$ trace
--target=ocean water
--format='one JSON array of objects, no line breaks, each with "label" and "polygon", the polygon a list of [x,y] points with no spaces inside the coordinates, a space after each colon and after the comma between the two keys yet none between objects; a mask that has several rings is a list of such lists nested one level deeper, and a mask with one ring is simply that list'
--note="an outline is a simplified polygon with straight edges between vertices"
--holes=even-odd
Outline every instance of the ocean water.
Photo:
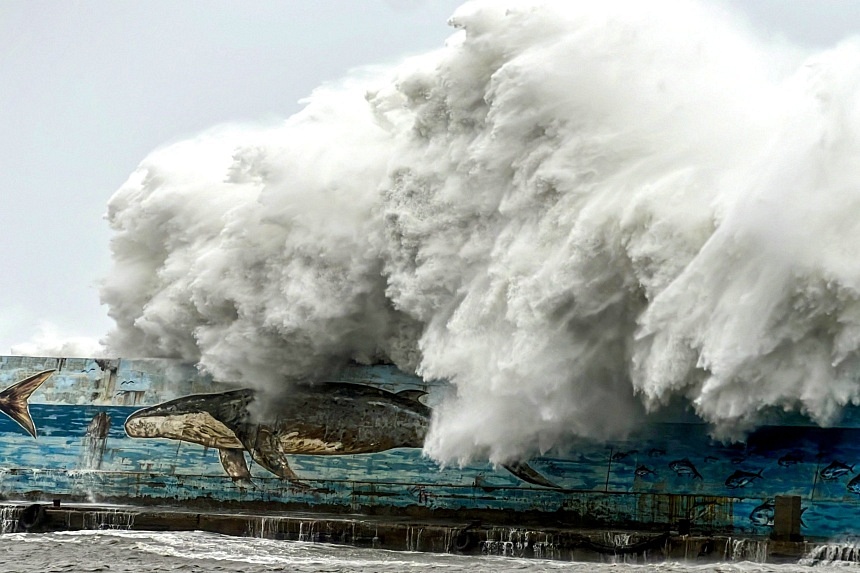
[{"label": "ocean water", "polygon": [[730,573],[765,572],[779,573],[844,571],[845,567],[858,564],[838,562],[817,565],[791,564],[776,565],[747,562],[732,562],[701,564],[693,562],[667,562],[639,565],[609,562],[599,563],[568,562],[488,556],[467,556],[412,552],[400,552],[315,543],[232,537],[202,532],[160,532],[108,530],[37,534],[0,534],[0,566],[4,572],[64,572],[225,571],[248,572],[278,571],[326,573],[432,571],[483,573],[496,573],[504,571],[542,572],[640,572],[655,571],[667,573],[685,571]]}]

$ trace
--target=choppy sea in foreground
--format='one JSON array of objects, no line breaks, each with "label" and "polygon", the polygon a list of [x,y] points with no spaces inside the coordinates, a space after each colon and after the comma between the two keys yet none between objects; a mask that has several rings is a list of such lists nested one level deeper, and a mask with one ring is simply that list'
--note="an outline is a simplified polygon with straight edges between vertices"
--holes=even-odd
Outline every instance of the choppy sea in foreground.
[{"label": "choppy sea in foreground", "polygon": [[832,563],[813,567],[801,564],[777,565],[747,562],[735,562],[703,564],[672,562],[638,565],[619,563],[583,563],[497,557],[466,556],[411,552],[400,552],[315,543],[233,537],[201,532],[161,532],[101,530],[38,534],[0,534],[0,566],[3,572],[90,572],[97,571],[130,572],[169,571],[208,572],[220,571],[253,572],[277,571],[343,573],[443,571],[447,572],[496,573],[508,571],[597,573],[603,571],[659,572],[666,573],[682,571],[733,573],[772,572],[778,573],[844,571],[847,563]]}]

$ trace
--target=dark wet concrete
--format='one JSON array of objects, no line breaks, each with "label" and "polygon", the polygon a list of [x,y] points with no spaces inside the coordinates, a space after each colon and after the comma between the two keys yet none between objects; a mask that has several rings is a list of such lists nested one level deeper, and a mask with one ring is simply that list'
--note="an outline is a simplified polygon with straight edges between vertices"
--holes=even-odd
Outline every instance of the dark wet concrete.
[{"label": "dark wet concrete", "polygon": [[56,504],[41,502],[37,512],[33,502],[7,502],[0,505],[4,532],[25,530],[31,532],[95,529],[127,529],[157,531],[203,531],[238,536],[331,543],[384,549],[448,553],[501,555],[582,561],[604,561],[608,558],[619,558],[628,563],[683,560],[703,563],[736,560],[767,562],[795,562],[815,546],[804,542],[776,541],[764,538],[696,535],[682,535],[678,532],[663,533],[584,530],[530,525],[522,527],[452,520],[425,520],[403,517],[305,513],[272,511],[248,513],[230,510],[206,510],[160,507],[67,503]]}]

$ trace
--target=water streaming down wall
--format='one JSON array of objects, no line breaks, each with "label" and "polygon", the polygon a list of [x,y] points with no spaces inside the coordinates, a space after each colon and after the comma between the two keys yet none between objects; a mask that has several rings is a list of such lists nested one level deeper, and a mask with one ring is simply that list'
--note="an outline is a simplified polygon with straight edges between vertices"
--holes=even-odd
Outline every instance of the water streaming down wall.
[{"label": "water streaming down wall", "polygon": [[488,532],[486,540],[480,542],[481,553],[488,555],[513,556],[522,557],[526,546],[521,540],[522,535],[520,531],[516,529],[506,528],[493,528]]},{"label": "water streaming down wall", "polygon": [[424,528],[419,526],[409,526],[407,529],[407,540],[406,542],[407,550],[412,551],[421,551],[421,538]]},{"label": "water streaming down wall", "polygon": [[[549,532],[543,529],[493,527],[485,530],[474,530],[471,534],[479,540],[477,544],[482,554],[499,556],[594,561],[609,563],[639,564],[665,561],[670,556],[688,558],[680,553],[670,545],[687,542],[684,537],[676,538],[670,543],[668,535],[635,534],[629,532],[599,531],[561,531]],[[462,529],[454,539],[454,547],[461,545],[464,538]],[[697,543],[701,544],[702,538],[697,538]],[[697,560],[695,553],[691,560]]]},{"label": "water streaming down wall", "polygon": [[535,541],[533,545],[534,555],[535,558],[544,559],[559,559],[561,554],[555,545],[551,540],[551,535],[545,533],[539,536],[542,540]]},{"label": "water streaming down wall", "polygon": [[846,540],[840,543],[828,543],[819,545],[815,547],[806,555],[800,561],[801,564],[810,566],[834,564],[848,564],[860,562],[860,544],[855,540]]},{"label": "water streaming down wall", "polygon": [[306,542],[309,541],[314,541],[317,536],[315,530],[316,524],[317,522],[313,520],[309,521],[302,521],[299,526],[298,540]]},{"label": "water streaming down wall", "polygon": [[[647,551],[639,555],[635,554],[601,554],[602,561],[609,563],[620,563],[633,564],[650,561]],[[627,546],[631,543],[632,535],[629,533],[622,533],[604,532],[604,540],[606,544],[610,546],[621,547]]]},{"label": "water streaming down wall", "polygon": [[0,533],[10,533],[18,531],[18,521],[23,507],[4,507],[0,509]]},{"label": "water streaming down wall", "polygon": [[726,544],[726,551],[724,558],[730,561],[746,561],[762,563],[767,561],[768,553],[768,540],[746,539],[733,539],[729,538]]},{"label": "water streaming down wall", "polygon": [[[283,539],[286,533],[285,524],[279,517],[262,516],[248,522],[248,526],[245,532],[245,536],[271,539]],[[301,532],[305,524],[301,523],[300,529],[299,540],[303,541]]]},{"label": "water streaming down wall", "polygon": [[90,509],[85,511],[71,511],[65,513],[65,523],[55,522],[46,514],[46,505],[38,504],[17,504],[0,506],[0,533],[7,533],[70,529],[101,530],[105,529],[118,530],[128,530],[133,528],[136,513],[125,509],[115,508]]},{"label": "water streaming down wall", "polygon": [[130,511],[115,508],[83,513],[83,529],[93,529],[128,530],[134,528],[135,513]]},{"label": "water streaming down wall", "polygon": [[[451,553],[473,553],[477,551],[477,543],[457,548],[458,534],[463,531],[459,527],[436,524],[415,525],[400,520],[390,521],[383,519],[347,519],[321,515],[319,519],[306,518],[286,513],[282,515],[255,516],[247,514],[226,514],[208,518],[201,526],[212,531],[228,531],[251,537],[314,543],[330,543],[345,544],[362,547],[380,547],[411,551]],[[245,524],[241,531],[236,528],[237,521]]]},{"label": "water streaming down wall", "polygon": [[[716,560],[721,561],[765,563],[770,559],[770,539],[755,538],[718,537],[683,536],[679,539],[675,539],[674,543],[679,544],[682,548],[673,550],[673,555],[688,562],[707,562]],[[655,559],[659,561],[663,557],[658,552],[654,552]],[[643,557],[647,562],[648,557],[646,553]],[[791,549],[797,552],[797,547]]]}]

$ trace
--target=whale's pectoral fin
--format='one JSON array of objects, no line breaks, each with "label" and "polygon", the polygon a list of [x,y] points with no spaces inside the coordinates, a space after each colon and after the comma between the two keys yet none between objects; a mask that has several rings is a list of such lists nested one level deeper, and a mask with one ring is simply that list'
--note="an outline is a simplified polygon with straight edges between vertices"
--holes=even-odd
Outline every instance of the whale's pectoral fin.
[{"label": "whale's pectoral fin", "polygon": [[274,460],[269,456],[254,456],[255,461],[269,471],[282,479],[290,480],[292,481],[299,480],[299,476],[292,470],[285,456],[276,456]]},{"label": "whale's pectoral fin", "polygon": [[413,401],[420,402],[420,398],[429,394],[425,391],[414,389],[410,389],[408,390],[403,390],[396,393],[398,397],[399,396]]},{"label": "whale's pectoral fin", "polygon": [[539,473],[526,462],[515,462],[510,464],[501,464],[504,468],[523,481],[545,487],[557,489],[564,489],[558,485],[550,481]]},{"label": "whale's pectoral fin", "polygon": [[52,369],[40,372],[21,381],[0,392],[0,409],[25,429],[32,437],[37,438],[36,428],[29,411],[28,401],[33,392],[39,388],[43,382],[49,378],[56,370]]},{"label": "whale's pectoral fin", "polygon": [[267,429],[259,427],[253,443],[244,442],[254,461],[268,471],[282,479],[290,481],[293,487],[305,491],[314,489],[301,481],[299,477],[291,468],[286,454],[280,451],[276,437]]},{"label": "whale's pectoral fin", "polygon": [[220,461],[225,471],[231,478],[236,483],[243,487],[254,488],[251,478],[251,474],[244,455],[244,449],[234,448],[218,449]]},{"label": "whale's pectoral fin", "polygon": [[271,456],[260,455],[259,452],[252,452],[252,456],[256,462],[269,471],[280,478],[289,481],[294,488],[304,491],[311,491],[315,489],[301,481],[299,477],[290,467],[285,455],[276,455],[273,460]]}]

